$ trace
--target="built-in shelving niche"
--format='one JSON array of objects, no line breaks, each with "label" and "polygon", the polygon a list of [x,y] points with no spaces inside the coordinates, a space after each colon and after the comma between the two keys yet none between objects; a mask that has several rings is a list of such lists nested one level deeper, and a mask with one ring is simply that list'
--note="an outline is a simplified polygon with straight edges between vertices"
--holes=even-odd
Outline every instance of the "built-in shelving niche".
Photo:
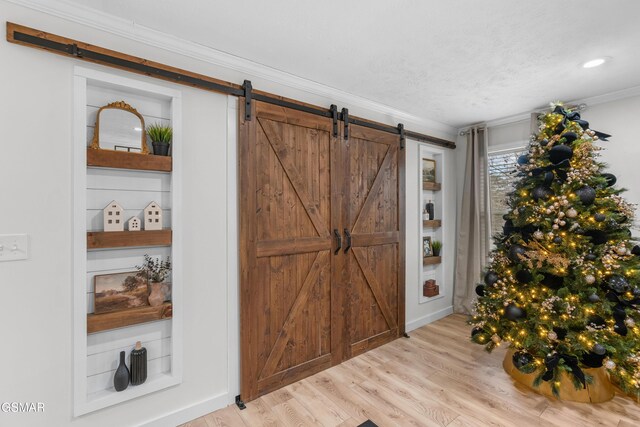
[{"label": "built-in shelving niche", "polygon": [[[182,379],[182,274],[180,206],[181,186],[181,95],[179,91],[138,80],[76,66],[74,80],[74,284],[74,412],[77,416],[119,403],[178,384]],[[144,307],[116,313],[93,315],[93,280],[95,275],[132,271],[143,262],[145,254],[163,258],[172,257],[172,301],[157,307]],[[144,116],[146,125],[157,122],[171,125],[174,130],[172,157],[164,157],[124,152],[88,149],[93,134],[97,111],[102,106],[115,101],[124,101],[134,107]],[[158,202],[163,209],[163,229],[155,231],[124,232],[103,232],[102,209],[114,199],[124,208],[124,219],[136,215],[141,218],[144,207],[152,201]],[[136,341],[141,341],[148,353],[148,378],[144,384],[116,392],[113,387],[113,376],[118,363],[119,351],[126,351],[129,366],[129,354]]]},{"label": "built-in shelving niche", "polygon": [[[437,240],[443,243],[443,250],[439,256],[421,257],[420,270],[419,274],[420,280],[417,287],[417,294],[420,304],[442,298],[451,292],[451,284],[445,282],[445,266],[448,261],[443,255],[447,247],[454,244],[444,240],[445,232],[451,224],[453,218],[446,212],[444,201],[448,190],[448,183],[444,180],[446,168],[444,161],[444,150],[425,144],[420,144],[418,164],[419,176],[422,181],[423,173],[423,159],[431,159],[436,161],[435,182],[422,182],[419,186],[420,216],[426,205],[430,199],[434,204],[434,220],[422,219],[420,223],[419,236],[420,252],[422,256],[423,237],[430,236],[432,240]],[[439,287],[439,294],[432,297],[424,297],[423,292],[423,283],[429,279],[434,279]]]}]

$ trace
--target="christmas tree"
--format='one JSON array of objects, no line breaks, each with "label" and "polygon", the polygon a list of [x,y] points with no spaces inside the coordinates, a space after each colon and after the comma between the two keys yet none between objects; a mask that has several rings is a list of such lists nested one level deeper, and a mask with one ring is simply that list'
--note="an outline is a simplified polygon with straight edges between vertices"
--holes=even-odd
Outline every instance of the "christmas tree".
[{"label": "christmas tree", "polygon": [[640,389],[640,329],[636,324],[640,317],[640,247],[633,245],[630,229],[633,223],[634,207],[621,198],[615,175],[604,173],[605,165],[598,160],[601,143],[611,136],[592,130],[579,113],[557,103],[552,105],[552,111],[539,117],[539,133],[531,138],[528,153],[519,157],[516,173],[520,176],[509,198],[503,233],[494,236],[495,247],[482,284],[475,289],[478,296],[472,321],[472,341],[484,345],[489,352],[506,340],[514,350],[513,365],[522,372],[536,375],[534,385],[549,381],[554,395],[558,395],[562,370],[568,373],[576,388],[584,388],[592,379],[583,369],[604,366],[623,390],[636,395]]}]

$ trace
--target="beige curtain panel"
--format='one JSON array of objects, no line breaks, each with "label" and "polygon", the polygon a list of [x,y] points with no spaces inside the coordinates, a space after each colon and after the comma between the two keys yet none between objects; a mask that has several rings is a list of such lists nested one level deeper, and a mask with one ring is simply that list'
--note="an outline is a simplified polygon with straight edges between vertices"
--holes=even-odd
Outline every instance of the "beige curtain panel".
[{"label": "beige curtain panel", "polygon": [[457,247],[454,298],[454,312],[470,314],[472,310],[472,303],[476,296],[475,288],[481,277],[483,269],[487,262],[490,249],[490,220],[487,167],[487,152],[488,144],[487,130],[480,127],[474,127],[469,130],[467,137],[467,155]]}]

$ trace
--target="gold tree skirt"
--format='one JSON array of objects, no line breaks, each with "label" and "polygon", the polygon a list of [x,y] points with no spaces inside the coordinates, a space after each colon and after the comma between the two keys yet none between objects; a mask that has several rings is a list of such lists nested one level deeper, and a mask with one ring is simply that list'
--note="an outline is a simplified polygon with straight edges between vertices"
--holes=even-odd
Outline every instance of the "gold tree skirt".
[{"label": "gold tree skirt", "polygon": [[[593,377],[593,384],[586,384],[586,389],[576,389],[570,375],[565,372],[561,372],[559,390],[560,400],[589,403],[601,403],[611,400],[614,396],[615,392],[614,387],[609,380],[609,376],[604,367],[596,368],[583,369],[584,373]],[[522,373],[513,365],[512,358],[515,350],[509,349],[506,353],[503,363],[503,367],[508,374],[516,381],[530,388],[540,394],[554,398],[549,382],[542,381],[538,388],[532,384],[538,373],[526,374]]]}]

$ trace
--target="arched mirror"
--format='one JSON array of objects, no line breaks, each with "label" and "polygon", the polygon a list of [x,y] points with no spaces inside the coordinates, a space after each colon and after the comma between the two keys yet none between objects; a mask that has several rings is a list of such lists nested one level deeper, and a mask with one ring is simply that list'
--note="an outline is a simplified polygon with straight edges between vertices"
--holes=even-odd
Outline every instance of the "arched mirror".
[{"label": "arched mirror", "polygon": [[150,154],[146,141],[145,125],[143,116],[134,108],[123,101],[118,101],[99,108],[97,115],[93,139],[91,145],[91,149],[99,149],[136,152],[144,154]]}]

